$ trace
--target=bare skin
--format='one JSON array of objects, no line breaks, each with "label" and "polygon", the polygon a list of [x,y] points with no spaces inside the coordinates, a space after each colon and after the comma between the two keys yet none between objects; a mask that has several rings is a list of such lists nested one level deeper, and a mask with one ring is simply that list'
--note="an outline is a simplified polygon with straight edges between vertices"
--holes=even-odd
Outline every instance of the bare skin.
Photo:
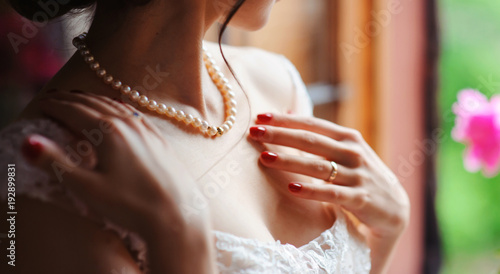
[{"label": "bare skin", "polygon": [[[370,201],[358,200],[359,192],[347,191],[344,197],[363,202],[363,207],[350,206],[331,198],[332,188],[316,189],[315,194],[302,197],[288,189],[289,182],[301,182],[306,195],[313,180],[311,170],[304,170],[303,174],[291,173],[283,167],[266,164],[261,157],[262,151],[271,151],[281,155],[301,156],[300,139],[294,144],[273,143],[248,136],[248,127],[255,124],[256,114],[273,112],[277,118],[288,110],[295,111],[297,116],[303,115],[300,110],[292,109],[291,93],[294,87],[283,63],[275,56],[261,51],[228,47],[223,50],[245,88],[246,98],[240,89],[236,89],[238,108],[237,120],[233,129],[221,138],[211,139],[202,137],[197,132],[143,109],[139,109],[165,139],[176,159],[184,165],[202,193],[206,194],[210,219],[205,232],[213,229],[263,241],[278,240],[298,246],[306,244],[332,225],[335,220],[332,207],[343,206],[353,211],[363,224],[359,230],[366,236],[372,250],[373,273],[382,273],[387,265],[392,250],[407,223],[408,207],[406,194],[396,185],[396,195],[386,199],[378,199],[375,205]],[[88,43],[97,59],[110,73],[128,83],[143,83],[148,76],[147,66],[170,74],[156,83],[149,77],[146,84],[156,86],[144,92],[148,97],[201,117],[217,125],[223,121],[223,105],[221,97],[202,65],[200,43],[206,29],[222,15],[213,5],[212,1],[192,0],[179,3],[172,1],[156,1],[146,6],[128,11],[125,17],[134,19],[121,22],[121,18],[98,12],[88,37]],[[21,204],[25,209],[26,224],[19,223],[21,233],[25,229],[25,246],[18,249],[29,251],[21,256],[34,263],[30,267],[66,273],[81,269],[85,273],[105,273],[125,267],[138,273],[137,267],[116,235],[102,230],[94,224],[48,204],[24,199]],[[76,89],[111,98],[117,97],[118,92],[103,84],[82,60],[81,56],[75,55],[23,112],[20,118],[36,118],[44,115],[40,107],[48,102],[40,99],[50,97],[75,103],[85,95],[68,94],[64,91]],[[250,29],[256,29],[264,25],[269,11],[274,2],[261,0],[243,6],[234,21],[236,25]],[[378,189],[392,184],[392,178],[377,177],[376,171],[366,168],[366,174],[381,179],[378,188],[369,183],[355,185],[364,192],[370,187]],[[54,232],[58,237],[40,237],[28,232],[28,223],[37,222],[41,230]],[[151,221],[151,226],[138,228],[154,235],[166,225]],[[369,163],[381,165],[366,148],[357,155]],[[54,246],[54,252],[30,253],[34,246]],[[54,220],[44,222],[36,217],[53,211]],[[204,218],[203,210],[196,209],[190,216],[196,219]],[[209,52],[217,54],[217,45],[208,43]],[[326,179],[328,174],[314,172],[316,179]],[[202,251],[199,255],[200,261],[213,255]],[[61,266],[59,261],[50,260],[54,256],[69,262]],[[323,144],[316,144],[319,149],[336,149]],[[349,180],[360,182],[360,172]],[[381,197],[386,197],[386,191],[373,191]],[[79,241],[70,241],[72,235],[80,235]],[[222,59],[216,54],[217,64],[223,64]],[[290,132],[291,136],[298,136],[304,132]],[[69,242],[74,253],[67,252]],[[168,247],[158,245],[157,250]],[[237,87],[235,81],[231,80],[232,86]],[[224,75],[231,75],[224,68]],[[59,91],[46,93],[54,88]],[[374,220],[365,216],[377,216]],[[294,163],[299,168],[304,164]],[[392,212],[395,207],[401,211]],[[83,270],[79,265],[87,265]],[[208,273],[212,266],[207,266]]]}]

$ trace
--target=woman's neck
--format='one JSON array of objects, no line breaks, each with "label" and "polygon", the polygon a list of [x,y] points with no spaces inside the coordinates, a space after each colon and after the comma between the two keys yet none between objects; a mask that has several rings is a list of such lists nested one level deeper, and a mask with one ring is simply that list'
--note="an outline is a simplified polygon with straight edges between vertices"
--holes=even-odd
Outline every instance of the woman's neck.
[{"label": "woman's neck", "polygon": [[[202,53],[202,40],[206,30],[218,17],[213,14],[208,14],[203,6],[186,3],[192,1],[153,1],[148,5],[114,13],[104,12],[97,8],[95,18],[89,30],[86,41],[91,52],[102,67],[114,77],[120,79],[123,83],[137,88],[143,94],[160,102],[172,101],[195,108],[202,116],[206,116],[207,106],[203,92],[203,81],[208,75],[205,70],[201,57]],[[74,56],[77,60],[81,56]]]}]

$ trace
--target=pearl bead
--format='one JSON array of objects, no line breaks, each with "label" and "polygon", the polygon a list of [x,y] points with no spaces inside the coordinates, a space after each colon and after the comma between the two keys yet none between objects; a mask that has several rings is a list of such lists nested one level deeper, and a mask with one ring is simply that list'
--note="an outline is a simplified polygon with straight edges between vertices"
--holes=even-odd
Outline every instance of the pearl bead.
[{"label": "pearl bead", "polygon": [[146,107],[150,110],[154,111],[157,107],[158,105],[156,101],[154,100],[150,100],[148,106]]},{"label": "pearl bead", "polygon": [[139,98],[139,99],[138,103],[142,106],[145,106],[149,104],[149,100],[147,96],[143,95],[142,94]]},{"label": "pearl bead", "polygon": [[217,84],[222,86],[223,85],[229,84],[228,83],[228,81],[220,71],[217,75],[216,73],[217,77],[216,82]]},{"label": "pearl bead", "polygon": [[232,123],[233,125],[236,121],[236,117],[232,115],[228,117],[227,120],[228,121]]},{"label": "pearl bead", "polygon": [[90,51],[87,49],[83,50],[81,50],[80,53],[82,56],[89,55],[90,55]]},{"label": "pearl bead", "polygon": [[174,117],[176,113],[176,109],[172,107],[168,107],[167,110],[167,116],[172,117]]},{"label": "pearl bead", "polygon": [[129,94],[131,100],[136,101],[139,99],[140,95],[138,91],[134,90],[130,92],[130,96]]},{"label": "pearl bead", "polygon": [[208,130],[209,125],[207,121],[202,121],[200,128],[203,130],[201,131],[205,131]]},{"label": "pearl bead", "polygon": [[235,98],[235,93],[232,91],[228,91],[227,93],[227,97],[231,99]]},{"label": "pearl bead", "polygon": [[75,37],[72,41],[73,46],[74,46],[78,48],[78,47],[81,43],[80,39],[78,38],[80,37]]},{"label": "pearl bead", "polygon": [[212,58],[206,58],[204,61],[206,66],[214,66],[215,64],[215,60]]},{"label": "pearl bead", "polygon": [[211,126],[209,126],[207,130],[207,132],[210,136],[214,136],[217,132],[217,129],[215,127]]},{"label": "pearl bead", "polygon": [[187,124],[189,124],[193,122],[194,121],[194,117],[190,114],[187,114],[185,117],[184,122]]},{"label": "pearl bead", "polygon": [[215,78],[218,79],[223,79],[225,76],[221,73],[223,72],[218,71],[215,75]]},{"label": "pearl bead", "polygon": [[112,87],[117,90],[120,89],[122,84],[121,81],[117,80],[115,80],[114,82],[113,80]]},{"label": "pearl bead", "polygon": [[130,86],[126,85],[122,85],[120,89],[121,93],[125,95],[126,95],[130,94],[131,90]]},{"label": "pearl bead", "polygon": [[232,107],[234,108],[231,108],[227,110],[227,114],[229,114],[231,116],[235,116],[237,112],[236,108]]},{"label": "pearl bead", "polygon": [[158,104],[157,108],[157,112],[160,114],[164,114],[166,112],[167,108],[165,104],[161,103],[159,104]]},{"label": "pearl bead", "polygon": [[175,115],[175,118],[179,121],[185,120],[184,119],[186,116],[184,112],[185,111],[179,110],[178,109]]},{"label": "pearl bead", "polygon": [[110,75],[108,74],[104,76],[103,79],[105,83],[109,84],[113,81],[113,77]]},{"label": "pearl bead", "polygon": [[230,128],[234,127],[233,126],[233,122],[232,122],[228,120],[229,121],[225,121],[224,124],[228,126]]},{"label": "pearl bead", "polygon": [[[227,83],[227,79],[222,79],[224,80],[221,80],[217,82],[216,83],[217,88],[220,90],[224,87]],[[225,80],[226,82],[224,82]]]},{"label": "pearl bead", "polygon": [[224,131],[225,132],[229,131],[230,127],[226,124],[223,124],[221,127]]},{"label": "pearl bead", "polygon": [[215,67],[209,66],[208,68],[208,72],[211,77],[212,77],[219,72],[221,71],[219,69]]},{"label": "pearl bead", "polygon": [[104,77],[106,74],[106,70],[104,69],[98,69],[96,72],[96,73],[98,77]]},{"label": "pearl bead", "polygon": [[100,67],[99,63],[98,62],[94,62],[90,64],[90,66],[91,70],[95,71],[99,69]]},{"label": "pearl bead", "polygon": [[229,100],[228,101],[228,105],[233,108],[234,108],[238,105],[237,104],[236,100],[232,99],[231,99]]},{"label": "pearl bead", "polygon": [[193,125],[197,128],[201,126],[202,122],[203,121],[199,118],[194,118]]},{"label": "pearl bead", "polygon": [[222,88],[221,86],[221,91],[223,94],[227,94],[230,90],[231,92],[233,88],[232,87],[230,84],[228,84],[224,85]]},{"label": "pearl bead", "polygon": [[85,55],[84,61],[89,64],[93,62],[94,61],[94,57],[91,55],[87,55],[86,57]]}]

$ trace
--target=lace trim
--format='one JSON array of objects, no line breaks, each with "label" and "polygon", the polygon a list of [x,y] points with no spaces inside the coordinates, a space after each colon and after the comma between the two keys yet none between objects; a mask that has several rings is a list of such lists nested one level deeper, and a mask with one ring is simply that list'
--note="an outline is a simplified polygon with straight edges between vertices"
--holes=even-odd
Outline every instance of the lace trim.
[{"label": "lace trim", "polygon": [[275,242],[264,242],[253,239],[239,237],[229,233],[215,231],[218,265],[220,273],[369,273],[371,268],[370,251],[366,245],[349,234],[344,216],[340,215],[333,226],[308,243],[298,248],[289,244],[282,244],[279,240]]}]

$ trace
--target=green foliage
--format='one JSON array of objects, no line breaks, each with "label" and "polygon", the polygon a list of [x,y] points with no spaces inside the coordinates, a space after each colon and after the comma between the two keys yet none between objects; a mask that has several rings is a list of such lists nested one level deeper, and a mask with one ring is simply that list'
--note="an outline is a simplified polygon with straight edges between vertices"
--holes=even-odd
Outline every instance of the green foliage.
[{"label": "green foliage", "polygon": [[[500,93],[500,0],[440,0],[442,51],[440,66],[441,87],[439,97],[439,104],[443,128],[448,135],[442,142],[438,157],[438,191],[437,210],[447,263],[443,273],[486,273],[486,272],[469,272],[478,267],[466,268],[467,260],[472,264],[486,264],[479,258],[491,256],[493,261],[500,260],[496,253],[500,246],[500,177],[487,179],[481,173],[471,174],[465,171],[462,156],[465,146],[454,142],[449,135],[454,123],[454,116],[451,112],[451,107],[459,90],[466,88],[478,89],[489,97],[493,94]],[[489,273],[496,273],[497,266],[492,261],[491,270],[483,269]]]}]

